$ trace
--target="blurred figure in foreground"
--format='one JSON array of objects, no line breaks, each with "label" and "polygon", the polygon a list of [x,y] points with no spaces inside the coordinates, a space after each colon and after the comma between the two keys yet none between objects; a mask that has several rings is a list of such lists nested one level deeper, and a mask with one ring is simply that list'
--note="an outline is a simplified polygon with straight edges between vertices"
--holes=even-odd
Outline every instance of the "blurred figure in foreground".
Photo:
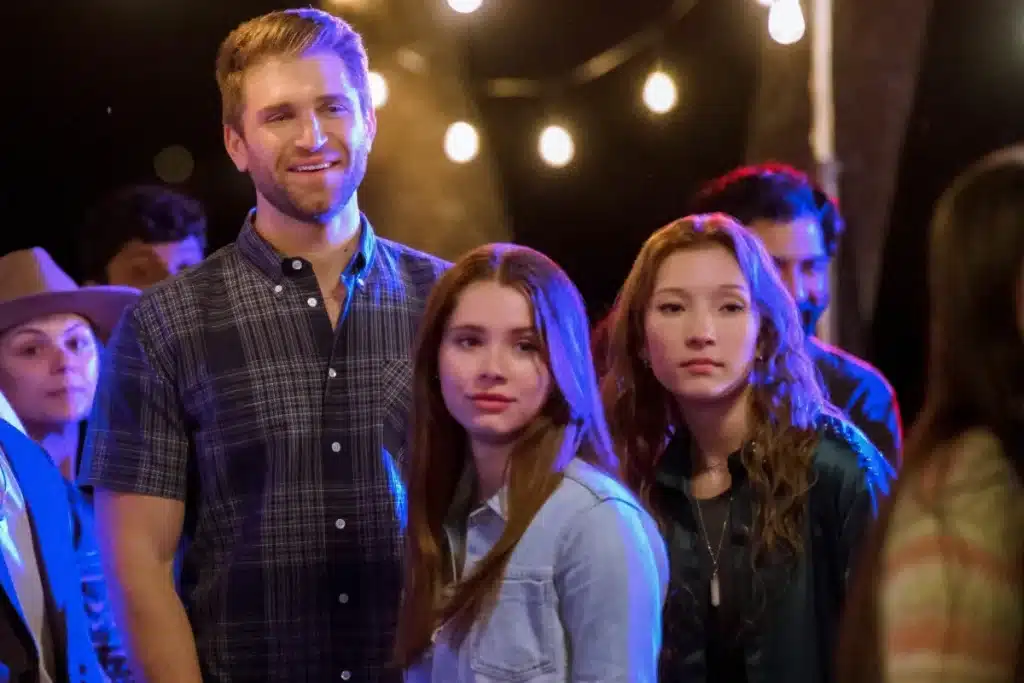
[{"label": "blurred figure in foreground", "polygon": [[939,200],[932,225],[930,266],[931,332],[928,384],[923,409],[909,436],[903,474],[880,525],[872,554],[866,556],[844,633],[840,662],[844,683],[1010,683],[1024,680],[1024,381],[1024,147],[991,156],[964,172]]}]

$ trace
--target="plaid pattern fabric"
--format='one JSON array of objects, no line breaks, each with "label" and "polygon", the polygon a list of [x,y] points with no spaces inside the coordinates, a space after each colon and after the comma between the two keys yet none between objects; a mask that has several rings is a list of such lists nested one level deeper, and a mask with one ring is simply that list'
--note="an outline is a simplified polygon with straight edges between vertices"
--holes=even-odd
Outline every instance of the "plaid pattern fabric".
[{"label": "plaid pattern fabric", "polygon": [[309,262],[279,256],[254,230],[251,213],[235,244],[216,252],[197,268],[146,293],[122,319],[109,344],[84,455],[83,483],[110,490],[185,500],[187,548],[182,567],[181,594],[192,625],[205,681],[223,683],[350,680],[356,683],[401,680],[388,666],[401,587],[400,555],[406,500],[400,474],[406,454],[406,426],[411,397],[411,347],[428,292],[448,263],[377,237],[364,219],[360,248],[343,276],[349,295],[338,331],[333,331]]}]

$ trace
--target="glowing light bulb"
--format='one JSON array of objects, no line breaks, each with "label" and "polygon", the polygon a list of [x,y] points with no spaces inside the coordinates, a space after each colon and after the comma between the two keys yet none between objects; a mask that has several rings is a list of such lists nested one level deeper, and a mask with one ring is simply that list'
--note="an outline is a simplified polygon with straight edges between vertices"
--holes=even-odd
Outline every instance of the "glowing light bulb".
[{"label": "glowing light bulb", "polygon": [[479,149],[479,136],[475,128],[470,124],[464,121],[459,121],[449,125],[444,138],[444,151],[450,161],[461,164],[469,162],[477,156]]},{"label": "glowing light bulb", "polygon": [[563,126],[552,125],[545,128],[540,135],[538,143],[538,151],[544,162],[553,167],[563,167],[571,161],[575,152],[575,148],[571,135]]},{"label": "glowing light bulb", "polygon": [[482,6],[482,0],[447,0],[447,3],[450,8],[456,12],[463,14],[469,14],[474,12]]},{"label": "glowing light bulb", "polygon": [[675,83],[669,75],[661,71],[654,71],[646,79],[643,90],[643,101],[650,111],[657,114],[664,114],[671,110],[677,104],[678,92]]},{"label": "glowing light bulb", "polygon": [[804,35],[806,28],[806,24],[799,0],[776,0],[771,6],[769,13],[768,24],[769,34],[774,41],[782,45],[789,45],[798,42]]},{"label": "glowing light bulb", "polygon": [[389,88],[386,80],[379,72],[369,72],[369,86],[372,104],[375,109],[382,107],[387,102],[389,94]]}]

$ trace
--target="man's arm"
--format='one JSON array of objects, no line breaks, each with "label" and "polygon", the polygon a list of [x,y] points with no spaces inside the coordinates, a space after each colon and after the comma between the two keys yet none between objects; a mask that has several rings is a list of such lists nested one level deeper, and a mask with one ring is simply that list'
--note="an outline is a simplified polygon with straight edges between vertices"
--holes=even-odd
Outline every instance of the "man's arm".
[{"label": "man's arm", "polygon": [[174,585],[174,559],[181,534],[185,508],[182,502],[157,497],[100,490],[96,494],[97,523],[103,532],[100,536],[105,573],[114,579],[109,590],[117,620],[129,642],[129,658],[135,681],[149,683],[200,683],[201,677],[192,629]]},{"label": "man's arm", "polygon": [[124,315],[108,345],[81,465],[83,483],[94,488],[98,540],[115,617],[125,637],[134,679],[140,683],[202,683],[192,630],[174,586],[173,565],[182,532],[191,442],[165,342],[160,336],[159,317],[145,299]]}]

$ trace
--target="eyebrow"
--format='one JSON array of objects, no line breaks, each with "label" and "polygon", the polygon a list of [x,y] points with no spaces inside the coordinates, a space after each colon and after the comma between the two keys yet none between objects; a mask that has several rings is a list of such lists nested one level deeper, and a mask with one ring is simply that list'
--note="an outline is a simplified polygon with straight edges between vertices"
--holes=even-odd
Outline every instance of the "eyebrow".
[{"label": "eyebrow", "polygon": [[[483,326],[475,324],[461,324],[449,328],[448,333],[459,332],[467,332],[484,333],[489,330]],[[533,334],[537,330],[532,326],[523,326],[504,331],[511,334]]]},{"label": "eyebrow", "polygon": [[[316,97],[316,104],[319,105],[337,103],[342,103],[347,105],[352,104],[353,98],[343,93],[331,93],[322,95]],[[295,103],[290,101],[284,101],[268,105],[260,109],[258,113],[263,116],[288,110],[295,107]]]},{"label": "eyebrow", "polygon": [[[23,334],[30,334],[38,336],[49,336],[48,332],[39,328],[31,327],[24,327],[15,331],[13,336],[16,337]],[[82,321],[78,321],[61,333],[64,334],[79,330],[80,328],[89,329],[89,325]]]},{"label": "eyebrow", "polygon": [[[743,285],[731,283],[716,285],[713,289],[719,291],[726,291],[741,294],[749,294],[749,289],[744,283]],[[684,288],[673,286],[668,286],[657,289],[655,293],[661,293],[676,294],[682,296],[687,296],[692,293]]]}]

